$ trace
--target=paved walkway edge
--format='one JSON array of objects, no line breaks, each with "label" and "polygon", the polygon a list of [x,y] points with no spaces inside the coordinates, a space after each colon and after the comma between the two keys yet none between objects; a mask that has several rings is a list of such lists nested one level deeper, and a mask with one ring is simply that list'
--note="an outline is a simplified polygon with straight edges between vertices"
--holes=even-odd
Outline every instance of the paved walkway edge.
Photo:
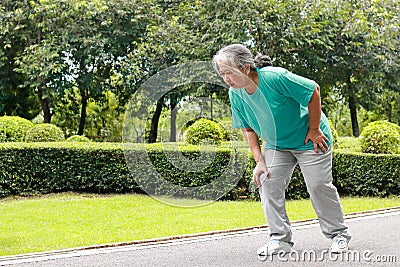
[{"label": "paved walkway edge", "polygon": [[[79,247],[67,249],[36,253],[30,253],[11,256],[0,256],[0,265],[13,264],[20,262],[26,262],[39,261],[47,258],[59,258],[64,257],[67,253],[71,256],[76,255],[95,254],[93,250],[97,250],[137,246],[142,248],[145,246],[153,247],[153,246],[169,244],[178,241],[191,241],[194,239],[201,239],[208,240],[214,238],[221,238],[234,235],[248,234],[254,232],[266,231],[269,227],[265,225],[242,228],[215,231],[193,234],[175,236],[126,242],[111,243],[107,244]],[[351,213],[345,215],[345,220],[351,220],[366,217],[370,217],[400,212],[400,206],[388,208],[359,212]],[[296,228],[318,226],[318,219],[308,219],[291,222],[291,225]]]}]

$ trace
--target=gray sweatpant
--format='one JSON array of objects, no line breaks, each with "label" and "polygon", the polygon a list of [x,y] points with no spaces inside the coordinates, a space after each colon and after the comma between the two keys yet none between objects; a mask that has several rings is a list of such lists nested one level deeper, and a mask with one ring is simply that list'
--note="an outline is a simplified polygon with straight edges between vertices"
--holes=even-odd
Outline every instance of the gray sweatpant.
[{"label": "gray sweatpant", "polygon": [[266,149],[264,151],[264,157],[269,173],[269,178],[266,180],[264,174],[260,177],[262,184],[259,190],[261,198],[262,206],[269,228],[270,240],[275,239],[287,242],[292,242],[292,234],[289,219],[286,212],[285,197],[285,190],[289,184],[294,168],[298,162],[306,183],[313,207],[317,215],[322,233],[328,238],[332,238],[339,235],[350,241],[351,236],[344,222],[342,209],[336,187],[332,183],[332,151],[330,148],[324,155],[321,151],[317,156],[313,150],[299,151],[295,150],[285,151],[281,151]]}]

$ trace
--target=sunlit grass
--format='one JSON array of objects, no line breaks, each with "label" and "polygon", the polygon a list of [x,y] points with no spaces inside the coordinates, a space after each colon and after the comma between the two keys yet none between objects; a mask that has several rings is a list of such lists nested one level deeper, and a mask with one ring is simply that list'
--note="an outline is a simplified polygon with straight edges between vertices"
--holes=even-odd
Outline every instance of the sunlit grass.
[{"label": "sunlit grass", "polygon": [[[32,198],[8,198],[0,201],[0,256],[60,249],[83,246],[116,242],[120,242],[221,230],[264,225],[265,221],[259,201],[220,201],[205,205],[189,208],[167,205],[150,197],[141,195],[114,195],[104,196],[84,194],[69,194],[55,194]],[[400,197],[390,198],[342,198],[343,212],[348,213],[396,206],[400,206]],[[309,200],[287,201],[288,215],[292,221],[312,218],[316,217]]]}]

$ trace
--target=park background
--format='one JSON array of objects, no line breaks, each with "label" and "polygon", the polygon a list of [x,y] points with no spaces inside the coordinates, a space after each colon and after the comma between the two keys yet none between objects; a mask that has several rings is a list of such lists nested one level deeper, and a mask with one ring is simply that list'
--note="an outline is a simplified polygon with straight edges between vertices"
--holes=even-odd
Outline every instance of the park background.
[{"label": "park background", "polygon": [[[396,0],[328,1],[194,1],[56,0],[16,1],[4,0],[0,5],[0,70],[1,158],[0,197],[28,196],[52,193],[75,192],[95,194],[142,193],[126,166],[121,142],[125,112],[131,98],[144,82],[157,73],[172,66],[198,61],[210,61],[215,53],[224,45],[235,43],[246,44],[254,53],[262,52],[271,56],[273,64],[314,80],[321,86],[323,110],[331,122],[332,129],[337,133],[334,160],[334,181],[341,194],[353,197],[384,197],[393,206],[398,205],[400,158],[399,154],[400,92],[400,33],[399,4]],[[171,90],[149,109],[150,116],[146,122],[138,121],[137,142],[144,142],[158,164],[158,170],[180,185],[191,186],[203,185],[219,175],[230,158],[229,139],[218,133],[223,140],[214,164],[208,172],[194,175],[180,172],[173,168],[164,153],[169,148],[159,144],[182,143],[181,149],[188,158],[197,158],[199,148],[181,141],[183,126],[189,126],[200,118],[212,119],[229,129],[229,119],[226,108],[229,104],[227,89],[205,84],[190,84]],[[248,166],[237,186],[225,196],[225,200],[258,199],[249,188],[251,169],[254,163],[249,156]],[[308,198],[301,176],[297,169],[287,196],[292,199]],[[17,252],[12,249],[23,244],[21,230],[27,225],[19,227],[13,238],[0,240],[7,254],[32,251],[28,248]],[[2,214],[15,203],[8,197],[2,204]],[[10,216],[12,225],[16,220],[32,222],[21,214]],[[110,242],[104,240],[86,241],[80,237],[73,245],[94,242]],[[5,233],[10,226],[3,217],[0,226]],[[359,137],[364,129],[368,129],[369,138]],[[370,202],[361,200],[366,203],[363,209],[373,208]],[[33,251],[53,248],[51,244],[43,248],[34,248]],[[135,175],[149,175],[145,169]],[[123,241],[139,238],[133,235]],[[194,105],[193,99],[203,99]],[[62,142],[66,140],[91,142]],[[55,247],[72,246],[63,244]]]}]

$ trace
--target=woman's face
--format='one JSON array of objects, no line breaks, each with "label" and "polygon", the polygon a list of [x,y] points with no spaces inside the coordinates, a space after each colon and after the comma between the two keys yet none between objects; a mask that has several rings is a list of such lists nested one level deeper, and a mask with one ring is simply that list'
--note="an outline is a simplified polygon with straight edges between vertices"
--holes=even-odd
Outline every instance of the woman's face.
[{"label": "woman's face", "polygon": [[237,89],[243,88],[248,84],[249,80],[248,76],[246,75],[245,74],[243,70],[240,70],[224,64],[223,63],[219,63],[219,71],[221,76],[226,84],[231,87]]}]

